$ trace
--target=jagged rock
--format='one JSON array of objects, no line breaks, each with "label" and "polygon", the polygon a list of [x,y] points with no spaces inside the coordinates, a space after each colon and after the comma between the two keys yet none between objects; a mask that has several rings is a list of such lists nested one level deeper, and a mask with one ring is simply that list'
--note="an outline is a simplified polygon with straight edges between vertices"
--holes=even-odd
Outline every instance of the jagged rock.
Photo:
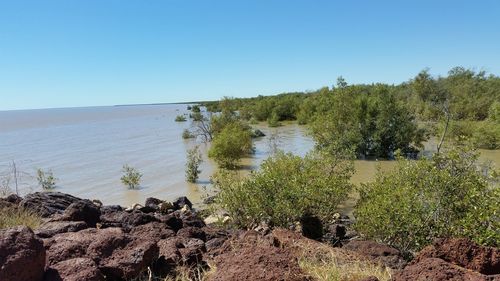
[{"label": "jagged rock", "polygon": [[323,235],[323,227],[322,223],[320,219],[314,216],[308,215],[304,215],[300,220],[301,227],[302,231],[302,233],[305,237],[313,239],[318,239],[322,237]]},{"label": "jagged rock", "polygon": [[343,249],[354,251],[361,254],[371,258],[383,264],[388,267],[395,269],[402,269],[406,264],[406,262],[401,254],[398,250],[387,245],[378,243],[374,241],[354,240],[346,244]]},{"label": "jagged rock", "polygon": [[62,215],[60,220],[69,221],[83,221],[93,228],[100,220],[100,216],[101,214],[99,208],[95,204],[88,200],[82,200],[71,204],[66,208]]},{"label": "jagged rock", "polygon": [[6,201],[14,204],[17,205],[21,202],[23,198],[19,196],[16,194],[11,194],[4,198],[5,202]]},{"label": "jagged rock", "polygon": [[206,241],[206,236],[205,232],[201,229],[196,227],[186,227],[179,230],[178,229],[177,235],[178,237],[185,238],[195,238],[203,240],[201,241]]},{"label": "jagged rock", "polygon": [[196,227],[201,228],[205,226],[207,226],[201,217],[197,215],[197,213],[191,211],[187,211],[185,212],[180,212],[180,218],[182,219],[183,223],[183,227]]},{"label": "jagged rock", "polygon": [[126,229],[131,229],[136,226],[149,223],[151,222],[158,221],[153,215],[144,213],[138,210],[135,210],[130,213],[125,211],[108,211],[101,213],[100,219],[102,228],[113,227],[122,227]]},{"label": "jagged rock", "polygon": [[157,210],[159,209],[159,205],[165,201],[156,198],[150,197],[145,200],[145,206],[153,208]]},{"label": "jagged rock", "polygon": [[47,265],[52,266],[63,261],[78,258],[90,258],[95,262],[102,273],[110,279],[127,279],[134,278],[155,260],[158,255],[158,248],[155,241],[151,241],[138,237],[134,237],[126,233],[121,228],[116,228],[96,229],[92,228],[76,232],[59,234],[46,241],[45,245],[47,249]]},{"label": "jagged rock", "polygon": [[103,275],[93,260],[88,258],[76,258],[67,260],[58,263],[49,267],[46,271],[44,277],[44,281],[104,281],[105,279]]},{"label": "jagged rock", "polygon": [[35,234],[39,237],[44,238],[48,238],[52,237],[57,234],[61,233],[72,232],[76,232],[85,229],[89,227],[85,222],[81,221],[49,221],[45,222],[41,225],[35,230]]},{"label": "jagged rock", "polygon": [[16,227],[11,229],[0,230],[0,280],[5,281],[37,281],[42,280],[44,272],[46,252],[43,246],[43,242],[36,237],[32,230],[26,227]]},{"label": "jagged rock", "polygon": [[55,214],[62,214],[67,207],[73,203],[77,202],[82,201],[82,199],[66,194],[58,192],[36,192],[28,195],[18,204],[23,208],[37,213],[43,217],[48,217]]},{"label": "jagged rock", "polygon": [[421,251],[418,254],[412,263],[415,264],[420,262],[420,260],[428,258],[439,258],[445,261],[473,271],[488,275],[500,274],[500,249],[498,248],[480,246],[468,239],[464,238],[455,238],[453,239],[436,239],[432,245],[426,247]]},{"label": "jagged rock", "polygon": [[140,239],[144,239],[157,242],[162,239],[166,239],[172,237],[176,235],[175,231],[167,227],[164,223],[158,222],[152,222],[132,228],[129,234]]},{"label": "jagged rock", "polygon": [[174,212],[166,215],[162,215],[157,218],[161,221],[160,222],[164,223],[172,229],[172,230],[177,231],[182,228],[184,223],[182,219],[179,214]]},{"label": "jagged rock", "polygon": [[432,281],[455,281],[462,280],[475,281],[500,280],[500,278],[490,278],[477,272],[467,270],[467,269],[454,265],[438,258],[424,258],[417,263],[409,265],[402,270],[395,273],[393,277],[393,281],[421,280]]},{"label": "jagged rock", "polygon": [[183,207],[187,205],[190,208],[188,209],[192,209],[192,204],[188,198],[184,196],[178,198],[173,202],[173,206],[175,210],[179,210],[183,208]]}]

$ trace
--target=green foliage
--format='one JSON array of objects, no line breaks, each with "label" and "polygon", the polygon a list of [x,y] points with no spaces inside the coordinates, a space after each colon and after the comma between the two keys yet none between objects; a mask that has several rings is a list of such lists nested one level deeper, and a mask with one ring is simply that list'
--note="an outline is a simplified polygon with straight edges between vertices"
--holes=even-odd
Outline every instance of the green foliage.
[{"label": "green foliage", "polygon": [[54,176],[51,170],[45,171],[39,168],[38,170],[37,168],[37,180],[40,186],[45,190],[50,190],[55,188],[57,179]]},{"label": "green foliage", "polygon": [[318,112],[314,115],[310,124],[311,132],[319,149],[330,151],[333,149],[354,150],[359,157],[373,156],[387,158],[391,158],[396,150],[400,150],[404,153],[412,153],[422,147],[421,143],[424,139],[424,132],[419,128],[411,111],[390,92],[388,86],[378,85],[369,88],[352,86],[347,86],[330,91],[326,90],[322,91],[317,100],[318,106]]},{"label": "green foliage", "polygon": [[191,107],[191,111],[194,113],[200,113],[201,111],[199,105],[194,105]]},{"label": "green foliage", "polygon": [[183,115],[177,115],[175,119],[175,122],[183,122],[187,121],[187,118]]},{"label": "green foliage", "polygon": [[489,114],[488,112],[489,118],[490,120],[495,122],[498,124],[500,124],[500,101],[494,101],[496,102],[492,103],[489,109]]},{"label": "green foliage", "polygon": [[205,118],[204,117],[201,113],[202,112],[193,112],[195,113],[190,114],[190,118],[194,119],[192,120],[195,121],[201,121]]},{"label": "green foliage", "polygon": [[122,170],[123,174],[121,178],[121,182],[130,189],[135,189],[139,187],[140,185],[140,181],[142,177],[142,175],[136,168],[126,165],[124,165]]},{"label": "green foliage", "polygon": [[[449,126],[447,135],[448,141],[456,144],[469,143],[473,145],[477,148],[490,149],[500,149],[500,123],[488,120],[482,121],[469,121],[465,120],[463,121],[452,121]],[[440,134],[445,126],[441,123]]]},{"label": "green foliage", "polygon": [[238,122],[231,122],[223,127],[221,131],[216,133],[209,151],[209,157],[213,158],[222,168],[236,168],[239,160],[244,156],[251,152],[253,148],[252,143],[250,130],[244,127]]},{"label": "green foliage", "polygon": [[268,126],[271,127],[277,127],[281,126],[281,123],[279,122],[279,118],[277,114],[275,113],[274,113],[268,118],[267,123],[268,121]]},{"label": "green foliage", "polygon": [[182,138],[184,139],[188,139],[195,138],[195,136],[190,130],[186,129],[184,129],[182,134]]},{"label": "green foliage", "polygon": [[203,160],[201,153],[198,146],[195,147],[187,151],[186,173],[186,179],[187,181],[192,183],[196,182],[201,171],[199,167]]},{"label": "green foliage", "polygon": [[417,251],[432,242],[434,238],[440,237],[461,236],[468,237],[479,243],[498,246],[500,239],[500,225],[499,220],[500,194],[498,186],[492,185],[476,168],[477,153],[466,149],[456,150],[434,155],[432,159],[423,159],[415,161],[399,159],[397,167],[389,173],[379,171],[374,182],[363,185],[360,189],[360,199],[357,204],[355,213],[357,230],[368,238],[376,239],[394,246],[404,251]]},{"label": "green foliage", "polygon": [[296,222],[304,215],[315,215],[326,221],[330,219],[335,212],[338,204],[346,199],[352,187],[349,180],[353,172],[353,166],[352,162],[333,158],[318,154],[310,154],[303,158],[290,154],[279,152],[263,162],[259,170],[251,173],[248,177],[242,178],[235,172],[222,170],[213,177],[214,185],[219,191],[216,201],[233,219],[239,226],[251,227],[263,222],[275,227],[287,227]]}]

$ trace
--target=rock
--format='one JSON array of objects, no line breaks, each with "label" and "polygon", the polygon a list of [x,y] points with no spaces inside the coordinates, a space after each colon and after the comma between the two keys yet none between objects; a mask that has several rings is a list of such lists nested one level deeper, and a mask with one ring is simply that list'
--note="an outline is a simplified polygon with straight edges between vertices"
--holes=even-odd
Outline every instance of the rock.
[{"label": "rock", "polygon": [[164,202],[159,204],[159,208],[160,212],[165,214],[171,212],[169,211],[173,211],[174,207],[172,203],[170,202]]},{"label": "rock", "polygon": [[470,271],[458,266],[452,264],[438,258],[425,258],[414,264],[412,264],[406,267],[401,271],[396,272],[393,276],[394,281],[420,280],[433,281],[443,281],[450,280],[448,281],[456,280],[481,281],[494,280],[496,279],[491,279],[486,276],[476,272]]},{"label": "rock", "polygon": [[345,237],[347,230],[344,224],[333,224],[328,226],[327,233],[325,233],[322,239],[324,241],[332,245],[333,246],[342,246],[341,241],[345,239]]},{"label": "rock", "polygon": [[186,211],[184,212],[180,212],[180,215],[179,215],[183,222],[183,227],[196,227],[201,228],[205,226],[207,226],[206,225],[202,218],[199,217],[197,213],[190,211]]},{"label": "rock", "polygon": [[302,233],[305,237],[312,239],[318,239],[322,237],[323,235],[323,227],[322,223],[320,219],[314,216],[308,215],[304,215],[300,220],[301,225]]},{"label": "rock", "polygon": [[480,246],[468,239],[464,238],[456,238],[452,239],[436,239],[432,245],[426,247],[421,251],[418,254],[412,263],[419,263],[421,259],[434,258],[439,258],[445,261],[473,271],[488,275],[500,274],[500,249],[498,248]]},{"label": "rock", "polygon": [[183,207],[187,205],[190,208],[188,209],[192,209],[192,204],[188,198],[184,196],[178,198],[173,202],[173,206],[175,210],[179,210],[183,208]]},{"label": "rock", "polygon": [[217,196],[209,196],[203,199],[203,203],[207,205],[215,203],[216,197]]},{"label": "rock", "polygon": [[17,205],[21,202],[23,198],[19,196],[16,194],[12,194],[8,195],[8,196],[4,198],[4,200],[13,204]]},{"label": "rock", "polygon": [[67,207],[63,213],[61,220],[70,221],[83,221],[92,227],[96,227],[96,223],[100,221],[100,216],[101,214],[99,208],[95,204],[88,200],[82,200],[71,204]]},{"label": "rock", "polygon": [[105,279],[103,275],[93,260],[88,258],[75,258],[60,262],[52,266],[47,269],[44,277],[44,281],[104,281]]},{"label": "rock", "polygon": [[113,227],[122,227],[126,229],[132,229],[133,227],[145,224],[156,221],[159,221],[153,215],[144,213],[138,210],[135,210],[129,213],[125,211],[107,211],[101,214],[100,219],[102,228]]},{"label": "rock", "polygon": [[371,258],[383,264],[388,267],[395,269],[402,269],[406,264],[406,262],[398,250],[387,245],[378,243],[374,241],[353,240],[346,244],[343,249],[354,251]]},{"label": "rock", "polygon": [[178,237],[185,238],[195,238],[199,239],[203,241],[206,241],[206,236],[205,232],[201,229],[196,227],[186,227],[179,230],[178,229],[177,235]]},{"label": "rock", "polygon": [[151,241],[129,235],[119,228],[113,228],[97,229],[91,228],[76,232],[59,234],[46,241],[45,245],[47,249],[47,265],[54,266],[63,261],[78,258],[90,258],[96,263],[100,271],[109,279],[129,279],[137,277],[138,274],[146,269],[158,256],[158,247],[155,241]]},{"label": "rock", "polygon": [[159,221],[165,224],[172,229],[172,230],[177,231],[183,227],[183,223],[184,224],[182,219],[178,213],[169,213],[171,214],[163,215],[162,215],[158,217]]},{"label": "rock", "polygon": [[48,238],[52,237],[57,234],[61,233],[72,232],[76,232],[88,228],[88,226],[85,222],[81,221],[48,221],[39,226],[35,232],[38,237],[44,238]]},{"label": "rock", "polygon": [[23,226],[8,229],[0,230],[0,280],[5,281],[37,281],[42,280],[44,272],[46,253],[42,241],[37,238],[31,229]]},{"label": "rock", "polygon": [[216,257],[215,258],[215,272],[209,276],[209,280],[214,281],[246,280],[257,281],[273,281],[277,280],[298,281],[311,280],[300,269],[297,259],[293,255],[288,248],[275,247],[272,243],[260,238],[261,236],[256,232],[249,231],[243,234],[236,240],[226,241],[227,250]]},{"label": "rock", "polygon": [[179,250],[179,249],[184,247],[180,239],[176,237],[172,237],[172,238],[160,240],[157,244],[159,248],[159,258],[163,260],[166,264],[174,265],[180,262],[181,256]]},{"label": "rock", "polygon": [[172,237],[176,235],[175,231],[167,227],[164,223],[158,222],[152,222],[132,228],[129,234],[134,237],[138,239],[145,239],[151,241],[155,241],[155,243],[162,239],[166,239]]},{"label": "rock", "polygon": [[251,137],[254,138],[262,137],[266,136],[262,131],[258,129],[255,129],[251,131]]},{"label": "rock", "polygon": [[211,253],[215,251],[223,245],[225,241],[227,241],[228,238],[224,237],[218,237],[207,241],[205,244],[206,251],[211,254]]},{"label": "rock", "polygon": [[165,201],[156,198],[150,197],[146,199],[145,204],[146,207],[151,207],[157,210],[159,209],[159,205]]},{"label": "rock", "polygon": [[33,211],[37,213],[43,217],[48,217],[55,214],[62,214],[67,207],[73,203],[77,202],[82,201],[82,199],[66,194],[58,192],[35,192],[28,195],[18,204],[25,209]]}]

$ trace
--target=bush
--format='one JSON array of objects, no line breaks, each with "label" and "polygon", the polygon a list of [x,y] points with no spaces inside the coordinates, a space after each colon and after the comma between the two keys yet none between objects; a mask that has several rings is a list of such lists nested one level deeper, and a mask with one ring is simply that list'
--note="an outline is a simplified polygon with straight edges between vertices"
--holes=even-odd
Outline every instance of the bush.
[{"label": "bush", "polygon": [[237,162],[244,156],[251,152],[253,148],[252,146],[251,133],[247,128],[242,127],[239,122],[234,122],[226,125],[216,136],[212,141],[212,145],[209,151],[209,157],[213,158],[222,168],[234,168],[237,166]]},{"label": "bush", "polygon": [[190,118],[194,119],[192,120],[195,121],[201,121],[205,118],[204,117],[200,112],[195,112],[191,114],[190,113]]},{"label": "bush", "polygon": [[183,122],[187,121],[186,117],[183,115],[177,115],[175,119],[175,122]]},{"label": "bush", "polygon": [[194,183],[198,179],[198,175],[202,172],[198,169],[203,160],[198,146],[195,147],[187,151],[186,175],[186,180],[189,182]]},{"label": "bush", "polygon": [[57,179],[55,178],[51,170],[46,171],[39,169],[41,168],[37,169],[37,180],[39,184],[44,190],[48,190],[53,189],[56,187],[56,183]]},{"label": "bush", "polygon": [[194,105],[191,107],[191,111],[194,113],[198,113],[201,112],[199,105]]},{"label": "bush", "polygon": [[195,138],[195,135],[188,130],[189,129],[184,129],[183,133],[182,134],[182,138],[185,139]]},{"label": "bush", "polygon": [[479,121],[472,136],[472,141],[475,147],[486,149],[500,149],[500,122],[497,123],[492,121]]},{"label": "bush", "polygon": [[279,118],[277,114],[275,113],[274,112],[271,116],[271,117],[268,118],[267,123],[268,121],[268,126],[271,127],[277,127],[281,126],[281,123],[279,122]]},{"label": "bush", "polygon": [[346,199],[353,186],[348,182],[353,172],[352,162],[335,159],[317,154],[311,154],[303,158],[287,153],[279,152],[263,162],[259,170],[250,174],[247,178],[240,178],[236,172],[222,170],[213,177],[214,185],[219,191],[216,201],[233,219],[238,226],[251,227],[263,222],[267,223],[271,226],[282,227],[287,227],[296,222],[304,215],[311,215],[316,216],[325,221],[331,219],[336,210],[338,204]]},{"label": "bush", "polygon": [[434,155],[432,159],[424,159],[413,161],[400,159],[397,166],[392,172],[386,173],[379,172],[374,182],[363,185],[360,191],[360,197],[355,212],[357,230],[369,238],[376,239],[396,247],[403,251],[417,251],[432,242],[433,238],[440,237],[462,236],[468,237],[481,244],[497,245],[500,240],[500,226],[498,218],[500,202],[500,193],[498,187],[489,184],[487,178],[480,173],[476,168],[477,153],[468,150],[464,151],[453,150],[445,154]]},{"label": "bush", "polygon": [[128,166],[129,165],[124,165],[123,168],[122,173],[123,171],[123,175],[121,178],[121,182],[126,186],[131,189],[139,188],[141,177],[142,179],[142,175],[136,168]]}]

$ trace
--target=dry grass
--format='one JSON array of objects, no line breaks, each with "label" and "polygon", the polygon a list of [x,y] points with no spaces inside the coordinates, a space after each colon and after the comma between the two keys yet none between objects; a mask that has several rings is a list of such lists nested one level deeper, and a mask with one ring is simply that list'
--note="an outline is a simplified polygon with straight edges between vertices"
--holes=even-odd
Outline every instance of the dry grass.
[{"label": "dry grass", "polygon": [[305,273],[317,280],[322,281],[355,281],[363,279],[370,276],[375,276],[381,281],[387,281],[391,280],[391,272],[386,268],[371,262],[359,260],[357,261],[350,261],[346,263],[340,262],[333,252],[330,255],[326,257],[324,256],[318,259],[312,258],[309,256],[304,256],[299,259],[299,265]]},{"label": "dry grass", "polygon": [[0,229],[8,228],[22,225],[30,227],[32,229],[36,229],[42,222],[42,218],[38,215],[36,213],[19,208],[2,208],[0,211]]},{"label": "dry grass", "polygon": [[287,231],[279,230],[275,230],[272,235],[277,238],[282,247],[290,248],[298,258],[299,265],[304,272],[319,281],[354,281],[361,280],[370,276],[375,276],[381,281],[387,281],[391,280],[391,269],[385,267],[353,252],[339,248],[333,248],[325,244],[305,238],[299,235],[295,235]]}]

